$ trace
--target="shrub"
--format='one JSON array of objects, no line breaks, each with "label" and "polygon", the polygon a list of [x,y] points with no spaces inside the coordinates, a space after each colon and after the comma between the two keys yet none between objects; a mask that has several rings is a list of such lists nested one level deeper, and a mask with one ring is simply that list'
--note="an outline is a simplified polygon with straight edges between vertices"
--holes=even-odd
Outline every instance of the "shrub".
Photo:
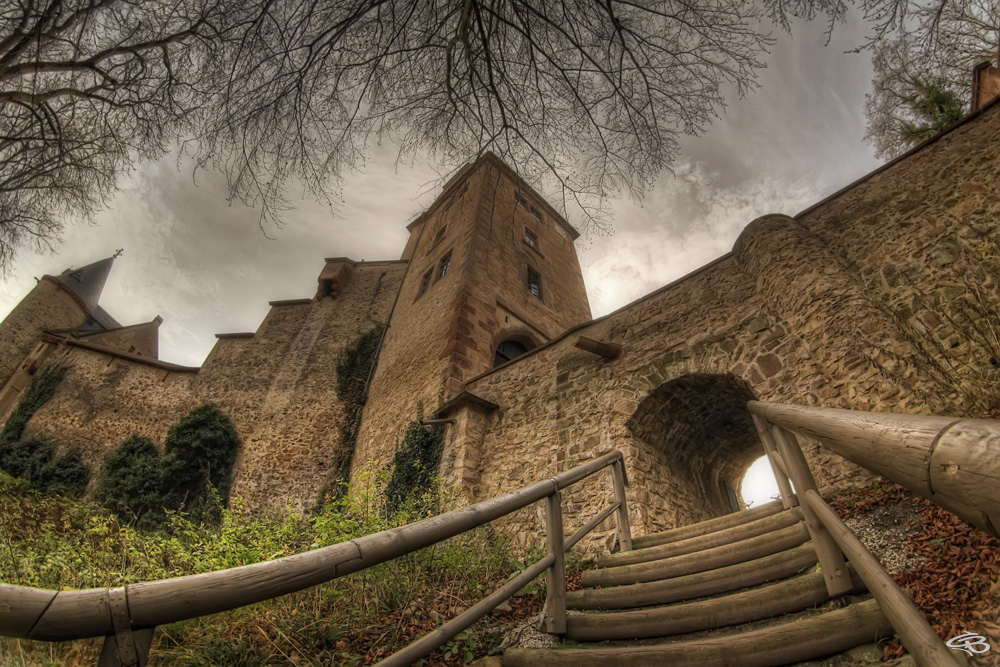
[{"label": "shrub", "polygon": [[11,442],[4,443],[0,451],[0,468],[12,476],[24,479],[32,483],[41,476],[42,471],[54,456],[55,450],[54,444],[48,440],[41,437],[33,437],[25,439],[18,439]]},{"label": "shrub", "polygon": [[214,406],[204,405],[191,411],[169,430],[162,455],[150,439],[138,435],[126,440],[117,450],[106,457],[102,477],[97,488],[97,500],[116,514],[121,521],[148,529],[168,527],[168,511],[184,510],[194,522],[217,523],[225,506],[232,480],[232,469],[240,443],[240,439],[230,419]]},{"label": "shrub", "polygon": [[90,468],[83,462],[79,450],[69,450],[55,460],[51,460],[43,466],[40,476],[32,482],[44,493],[62,495],[81,495],[85,490],[90,478]]},{"label": "shrub", "polygon": [[204,405],[193,410],[170,429],[165,440],[164,453],[178,462],[171,470],[169,506],[183,507],[196,520],[214,520],[212,506],[212,488],[216,491],[225,506],[232,481],[232,470],[240,443],[240,438],[231,420],[213,405]]},{"label": "shrub", "polygon": [[168,486],[172,471],[176,466],[175,460],[162,455],[150,439],[133,435],[116,450],[105,457],[103,472],[96,493],[96,500],[116,514],[121,521],[148,529],[164,526],[166,521],[165,509],[168,504]]}]

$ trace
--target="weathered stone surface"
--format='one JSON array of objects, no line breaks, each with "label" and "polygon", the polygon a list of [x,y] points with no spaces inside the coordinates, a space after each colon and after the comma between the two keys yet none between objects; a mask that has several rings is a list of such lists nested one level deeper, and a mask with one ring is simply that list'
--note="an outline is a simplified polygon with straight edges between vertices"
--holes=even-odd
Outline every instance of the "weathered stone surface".
[{"label": "weathered stone surface", "polygon": [[[463,391],[486,400],[451,403],[441,475],[471,500],[489,497],[553,475],[617,448],[625,453],[630,519],[636,535],[725,514],[747,464],[764,453],[742,406],[749,399],[868,410],[963,415],[1000,402],[1000,229],[1000,160],[1000,105],[994,105],[937,140],[796,216],[766,215],[745,229],[732,253],[606,317],[591,321],[569,226],[492,157],[459,174],[427,212],[410,224],[411,235],[400,262],[356,264],[342,258],[327,262],[316,299],[275,306],[255,335],[223,338],[201,369],[180,369],[94,349],[44,343],[14,330],[77,317],[72,304],[41,284],[0,328],[3,360],[11,370],[61,360],[73,366],[63,386],[29,424],[29,429],[82,448],[92,464],[133,432],[161,441],[169,425],[201,402],[213,402],[232,416],[244,441],[234,490],[259,509],[312,504],[332,473],[343,415],[334,391],[336,358],[350,340],[382,319],[390,322],[359,435],[353,470],[389,464],[398,438],[422,404],[426,417]],[[615,496],[606,473],[564,492],[567,535]],[[859,482],[869,474],[809,442],[805,452],[823,489]],[[519,545],[537,544],[545,525],[540,508],[529,508],[503,523],[519,532]],[[494,369],[494,351],[503,340],[515,340],[534,350]],[[613,361],[576,347],[580,336],[624,349]],[[613,542],[616,522],[611,516],[588,538],[589,546]],[[539,275],[540,298],[528,291],[528,267]]]}]

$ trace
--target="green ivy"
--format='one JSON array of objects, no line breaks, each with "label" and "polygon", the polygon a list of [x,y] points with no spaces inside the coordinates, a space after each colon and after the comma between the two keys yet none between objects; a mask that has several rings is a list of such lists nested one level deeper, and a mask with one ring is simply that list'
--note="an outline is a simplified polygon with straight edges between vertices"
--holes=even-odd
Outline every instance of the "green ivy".
[{"label": "green ivy", "polygon": [[34,377],[27,390],[23,394],[17,407],[8,418],[0,435],[0,448],[17,441],[21,438],[25,426],[35,412],[51,398],[59,384],[67,374],[68,366],[57,364],[44,369]]},{"label": "green ivy", "polygon": [[79,451],[71,450],[56,458],[57,445],[46,438],[35,436],[23,438],[25,426],[37,410],[49,400],[66,374],[68,367],[57,364],[46,368],[36,375],[0,432],[0,469],[12,476],[24,479],[37,489],[47,494],[82,494],[90,478],[90,469],[83,463]]},{"label": "green ivy", "polygon": [[417,511],[429,510],[424,499],[434,491],[437,481],[437,473],[442,456],[444,440],[442,429],[438,426],[426,426],[420,423],[422,418],[418,415],[418,419],[409,423],[403,438],[395,453],[392,473],[387,489],[387,506],[390,512],[394,513],[412,504]]},{"label": "green ivy", "polygon": [[337,381],[336,392],[344,407],[345,417],[341,426],[341,438],[342,448],[336,471],[338,483],[337,496],[339,496],[350,475],[350,470],[361,420],[362,410],[368,399],[369,381],[377,361],[385,326],[380,323],[353,341],[342,351],[337,364]]}]

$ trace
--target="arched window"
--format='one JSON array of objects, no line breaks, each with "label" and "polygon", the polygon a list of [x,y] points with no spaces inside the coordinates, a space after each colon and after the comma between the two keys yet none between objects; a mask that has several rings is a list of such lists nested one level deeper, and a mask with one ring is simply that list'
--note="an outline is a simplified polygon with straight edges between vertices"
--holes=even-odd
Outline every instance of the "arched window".
[{"label": "arched window", "polygon": [[518,340],[508,339],[499,344],[495,352],[494,367],[501,365],[526,353],[528,349],[525,344]]}]

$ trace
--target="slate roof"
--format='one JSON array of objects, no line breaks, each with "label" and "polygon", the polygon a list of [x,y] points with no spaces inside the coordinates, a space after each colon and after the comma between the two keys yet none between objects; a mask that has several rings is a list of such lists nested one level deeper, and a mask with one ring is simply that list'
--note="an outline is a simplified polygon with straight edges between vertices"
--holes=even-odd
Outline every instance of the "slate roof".
[{"label": "slate roof", "polygon": [[79,331],[96,331],[117,328],[123,326],[99,305],[100,297],[116,257],[112,256],[80,268],[69,268],[57,277],[60,283],[67,288],[83,302],[91,313],[91,317],[79,327]]}]

